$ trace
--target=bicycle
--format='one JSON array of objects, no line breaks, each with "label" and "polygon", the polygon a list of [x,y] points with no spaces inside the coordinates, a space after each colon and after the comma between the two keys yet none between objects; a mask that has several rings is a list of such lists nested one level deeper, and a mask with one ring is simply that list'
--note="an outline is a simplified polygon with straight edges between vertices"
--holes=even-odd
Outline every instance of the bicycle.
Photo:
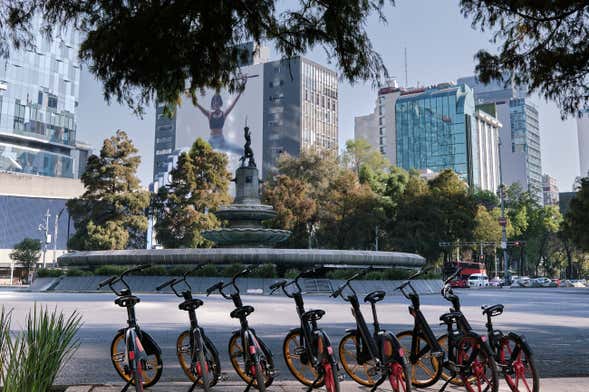
[{"label": "bicycle", "polygon": [[[125,280],[125,276],[132,272],[140,271],[150,267],[150,265],[141,265],[136,267],[128,269],[118,276],[113,276],[99,283],[98,289],[108,286],[118,298],[114,301],[116,305],[127,309],[127,327],[118,330],[111,344],[111,360],[118,374],[126,383],[121,392],[127,391],[130,386],[134,384],[136,392],[143,392],[144,388],[155,385],[161,376],[163,365],[161,357],[161,350],[153,338],[138,326],[135,311],[135,305],[139,303],[140,299],[132,294],[130,287]],[[114,286],[119,282],[123,284],[124,288],[118,289]]]},{"label": "bicycle", "polygon": [[[244,392],[248,392],[252,386],[262,392],[272,384],[274,376],[274,364],[271,351],[256,334],[255,330],[251,329],[248,324],[247,317],[254,312],[254,307],[247,305],[243,305],[239,289],[236,283],[238,277],[248,274],[253,269],[247,268],[234,275],[229,283],[219,282],[207,289],[207,296],[216,291],[218,291],[225,299],[234,301],[235,309],[229,314],[233,318],[239,319],[240,323],[240,329],[233,332],[229,342],[229,354],[231,363],[237,373],[247,384],[247,386]],[[232,285],[233,291],[228,294],[224,291]]]},{"label": "bicycle", "polygon": [[[318,270],[312,269],[300,273],[292,281],[282,280],[270,286],[271,294],[281,289],[287,297],[294,299],[298,316],[300,320],[300,327],[290,330],[285,338],[282,349],[285,361],[292,375],[300,382],[308,387],[307,392],[311,392],[313,389],[325,386],[327,392],[340,392],[338,372],[338,366],[329,337],[323,330],[319,328],[317,323],[325,314],[324,310],[317,309],[305,311],[302,289],[299,283],[299,279],[315,275]],[[292,289],[287,289],[292,286]]]},{"label": "bicycle", "polygon": [[[423,269],[412,276],[395,290],[399,290],[406,299],[410,300],[412,304],[409,308],[409,312],[414,318],[414,330],[399,332],[397,336],[403,347],[411,347],[405,351],[411,367],[411,382],[415,387],[420,388],[431,386],[441,379],[445,381],[439,392],[444,391],[449,383],[465,387],[468,392],[498,392],[498,373],[491,349],[486,338],[475,333],[460,310],[456,306],[457,298],[453,293],[449,282],[457,276],[460,270],[458,270],[444,282],[442,293],[445,299],[453,303],[454,307],[451,311],[440,316],[443,325],[447,326],[447,333],[437,339],[420,309],[420,300],[419,295],[410,282],[430,269]],[[444,368],[448,371],[449,375],[443,372]],[[422,372],[417,374],[418,367]]]},{"label": "bicycle", "polygon": [[[503,304],[498,304],[491,306],[482,306],[483,313],[487,318],[486,327],[490,346],[494,353],[495,360],[501,373],[506,381],[512,392],[539,392],[539,378],[533,358],[533,353],[525,337],[511,332],[506,335],[501,331],[493,328],[492,318],[501,315],[504,309]],[[520,389],[520,382],[523,384]]]},{"label": "bicycle", "polygon": [[[339,344],[339,356],[345,372],[355,381],[364,386],[370,387],[373,392],[388,379],[394,392],[411,392],[411,385],[408,375],[407,366],[402,347],[395,335],[381,328],[378,319],[376,309],[376,303],[383,300],[385,296],[385,291],[375,291],[370,293],[364,298],[364,302],[370,303],[373,317],[373,323],[374,331],[371,333],[362,313],[357,293],[350,283],[373,269],[367,268],[351,277],[330,295],[334,298],[340,296],[352,305],[352,313],[356,323],[356,329],[348,329]],[[347,287],[351,294],[346,296],[342,293]],[[360,367],[364,372],[356,372]]]},{"label": "bicycle", "polygon": [[[193,383],[188,392],[192,392],[197,385],[201,387],[208,392],[210,388],[216,385],[221,375],[221,370],[219,356],[218,352],[212,341],[206,335],[203,328],[199,326],[196,314],[196,310],[203,305],[203,301],[192,296],[192,288],[186,279],[188,275],[203,267],[204,263],[191,270],[184,273],[181,278],[172,279],[158,286],[155,290],[160,291],[168,286],[177,297],[185,299],[178,305],[179,309],[188,312],[190,323],[190,329],[182,332],[177,338],[176,349],[178,360],[184,372]],[[182,284],[187,288],[179,293],[175,286]]]}]

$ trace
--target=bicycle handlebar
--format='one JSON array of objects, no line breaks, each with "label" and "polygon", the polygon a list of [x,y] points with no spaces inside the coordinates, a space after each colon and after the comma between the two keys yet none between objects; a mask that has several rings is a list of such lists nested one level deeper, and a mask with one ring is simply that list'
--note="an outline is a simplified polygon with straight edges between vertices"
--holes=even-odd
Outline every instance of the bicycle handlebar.
[{"label": "bicycle handlebar", "polygon": [[127,270],[120,275],[121,278],[127,275],[132,272],[137,272],[151,267],[151,265],[147,264],[143,264],[145,265],[140,265]]},{"label": "bicycle handlebar", "polygon": [[353,289],[350,284],[350,282],[363,276],[374,269],[371,265],[361,271],[356,273],[349,278],[339,287],[330,295],[330,297],[335,298],[341,295],[345,287],[350,287],[350,288],[354,293],[356,296],[356,292]]},{"label": "bicycle handlebar", "polygon": [[117,277],[113,276],[101,281],[98,285],[98,289],[100,289],[105,286],[112,282],[113,281],[117,279]]},{"label": "bicycle handlebar", "polygon": [[128,269],[119,275],[117,276],[113,276],[99,283],[98,289],[108,285],[111,290],[115,295],[120,296],[124,295],[122,290],[118,290],[113,287],[114,284],[120,282],[125,286],[129,293],[131,293],[130,285],[125,281],[124,277],[130,273],[139,271],[152,267],[148,264],[144,264]]},{"label": "bicycle handlebar", "polygon": [[207,295],[208,296],[214,292],[218,290],[221,290],[224,285],[224,283],[225,282],[221,281],[208,288],[207,289],[206,291]]},{"label": "bicycle handlebar", "polygon": [[459,275],[462,270],[462,268],[457,268],[457,270],[444,281],[444,285],[446,285],[456,277]]},{"label": "bicycle handlebar", "polygon": [[176,279],[174,278],[160,285],[155,289],[158,291],[159,291],[166,287],[171,285],[172,284],[176,282]]},{"label": "bicycle handlebar", "polygon": [[283,280],[276,282],[269,287],[270,290],[274,291],[284,286],[287,282],[286,280]]}]

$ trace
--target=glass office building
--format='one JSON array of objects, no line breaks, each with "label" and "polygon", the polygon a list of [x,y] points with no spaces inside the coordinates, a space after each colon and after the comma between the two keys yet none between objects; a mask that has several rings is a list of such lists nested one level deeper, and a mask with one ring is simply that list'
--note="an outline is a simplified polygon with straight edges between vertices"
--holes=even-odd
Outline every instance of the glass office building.
[{"label": "glass office building", "polygon": [[396,165],[406,169],[428,169],[438,172],[448,168],[453,170],[471,186],[480,186],[479,164],[478,149],[471,147],[479,145],[475,120],[475,108],[473,91],[466,85],[443,84],[432,88],[409,90],[403,92],[396,102]]},{"label": "glass office building", "polygon": [[[50,41],[43,38],[38,33],[35,47],[28,50],[12,50],[8,59],[4,59],[0,64],[0,170],[48,176],[73,178],[77,175],[76,126],[76,111],[79,93],[80,65],[78,58],[80,39],[78,32],[69,28]],[[34,18],[33,29],[40,30],[40,18]]]}]

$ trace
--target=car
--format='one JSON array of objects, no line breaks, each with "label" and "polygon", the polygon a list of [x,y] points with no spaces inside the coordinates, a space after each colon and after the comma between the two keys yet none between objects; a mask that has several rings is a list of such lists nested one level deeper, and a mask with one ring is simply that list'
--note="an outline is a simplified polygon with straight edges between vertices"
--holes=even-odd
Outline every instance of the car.
[{"label": "car", "polygon": [[489,282],[489,285],[495,287],[499,287],[503,286],[504,283],[502,279],[498,277],[494,277],[496,278],[492,278]]},{"label": "car", "polygon": [[468,287],[485,287],[489,285],[489,280],[487,275],[485,274],[480,273],[477,273],[470,275],[468,279]]},{"label": "car", "polygon": [[561,279],[552,279],[553,286],[550,287],[561,287],[561,283],[562,283]]},{"label": "car", "polygon": [[534,279],[533,278],[532,283],[533,287],[556,287],[551,285],[553,284],[552,282],[549,278],[543,277],[539,277]]},{"label": "car", "polygon": [[531,279],[530,278],[526,276],[523,276],[518,278],[517,283],[520,287],[525,287],[527,288],[532,287],[533,283]]}]

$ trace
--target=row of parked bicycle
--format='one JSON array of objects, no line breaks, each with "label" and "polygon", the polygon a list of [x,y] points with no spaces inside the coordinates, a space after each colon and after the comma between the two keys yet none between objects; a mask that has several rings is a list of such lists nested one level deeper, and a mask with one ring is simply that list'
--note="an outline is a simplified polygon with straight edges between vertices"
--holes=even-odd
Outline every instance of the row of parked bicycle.
[{"label": "row of parked bicycle", "polygon": [[[313,269],[302,272],[295,279],[278,281],[271,286],[272,293],[280,291],[294,300],[301,325],[287,333],[282,349],[287,366],[294,377],[307,387],[307,392],[324,387],[329,392],[340,392],[340,362],[347,375],[356,382],[374,391],[385,382],[389,382],[394,392],[408,392],[415,388],[429,387],[443,379],[442,392],[450,384],[464,387],[469,392],[498,392],[500,374],[513,392],[539,392],[539,379],[530,348],[525,338],[512,332],[506,334],[493,328],[492,318],[503,313],[503,305],[483,306],[483,313],[486,317],[487,335],[480,335],[474,332],[461,310],[460,300],[454,293],[449,283],[459,272],[445,280],[441,293],[452,305],[449,312],[439,317],[448,332],[437,339],[420,309],[420,298],[411,281],[425,273],[426,269],[415,274],[396,289],[411,302],[409,312],[414,318],[414,329],[394,334],[381,328],[375,305],[385,298],[385,291],[374,291],[365,296],[364,302],[370,304],[373,318],[372,331],[363,315],[359,298],[351,282],[371,271],[370,267],[353,275],[330,295],[334,298],[340,297],[350,303],[357,328],[346,331],[338,346],[339,361],[328,336],[317,324],[326,311],[305,309],[300,279],[316,276],[318,271]],[[99,284],[99,289],[108,285],[117,296],[115,304],[127,309],[128,325],[117,332],[111,346],[111,358],[116,371],[126,382],[121,392],[126,392],[131,385],[138,392],[157,383],[161,375],[163,367],[160,348],[151,336],[140,328],[135,317],[135,305],[141,301],[131,290],[124,278],[127,274],[150,267],[146,265],[130,269]],[[207,296],[218,291],[225,299],[233,301],[235,308],[229,315],[239,320],[241,329],[233,332],[229,342],[229,359],[235,371],[246,384],[245,392],[253,388],[263,392],[273,383],[275,372],[273,356],[269,348],[249,325],[247,317],[255,311],[252,306],[243,304],[236,281],[241,276],[248,274],[253,268],[246,268],[233,276],[229,283],[219,282],[207,289]],[[168,287],[183,300],[178,307],[189,314],[190,328],[179,335],[176,346],[179,363],[192,383],[189,392],[198,387],[208,392],[221,378],[221,367],[218,350],[197,321],[196,311],[204,302],[194,297],[186,276],[202,267],[198,266],[179,278],[172,279],[157,287],[158,292]]]}]

